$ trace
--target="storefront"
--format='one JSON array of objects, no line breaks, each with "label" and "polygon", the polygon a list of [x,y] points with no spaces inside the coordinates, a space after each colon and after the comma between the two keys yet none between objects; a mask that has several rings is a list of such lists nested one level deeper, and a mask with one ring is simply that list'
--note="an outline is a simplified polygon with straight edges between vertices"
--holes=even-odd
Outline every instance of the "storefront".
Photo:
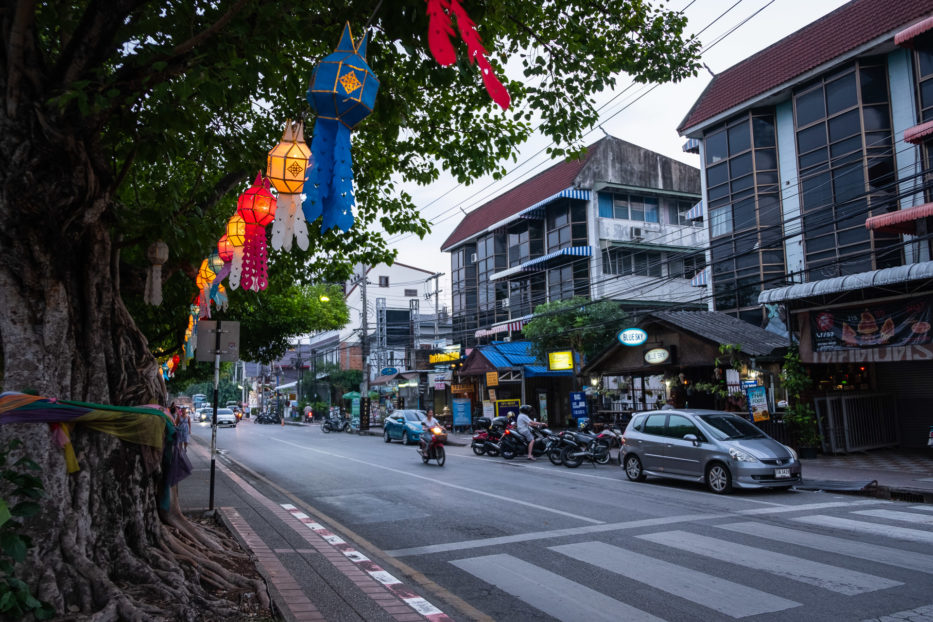
[{"label": "storefront", "polygon": [[783,396],[778,387],[777,376],[788,342],[785,338],[722,313],[706,311],[662,311],[647,315],[636,325],[619,333],[616,343],[594,358],[581,372],[592,379],[598,395],[597,417],[622,425],[633,411],[659,409],[670,400],[678,407],[725,409],[747,413],[746,389],[762,386],[768,399],[768,412],[773,413]]},{"label": "storefront", "polygon": [[824,452],[842,453],[889,446],[925,447],[933,420],[933,305],[933,262],[923,262],[899,267],[763,291],[758,300],[767,305],[783,305],[790,317],[795,334],[799,336],[801,361],[806,364],[814,383],[810,396],[820,419]]}]

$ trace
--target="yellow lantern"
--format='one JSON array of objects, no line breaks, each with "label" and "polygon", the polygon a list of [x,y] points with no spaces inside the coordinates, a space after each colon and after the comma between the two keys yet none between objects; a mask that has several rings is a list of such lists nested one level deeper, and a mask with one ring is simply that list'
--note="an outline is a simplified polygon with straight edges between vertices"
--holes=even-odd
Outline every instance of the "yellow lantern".
[{"label": "yellow lantern", "polygon": [[228,221],[226,228],[227,239],[234,248],[241,247],[245,244],[246,234],[246,224],[243,218],[236,212]]},{"label": "yellow lantern", "polygon": [[306,220],[300,206],[300,197],[310,166],[311,152],[304,139],[303,132],[303,123],[287,120],[281,141],[268,153],[266,175],[278,192],[278,208],[272,228],[271,247],[290,251],[293,238],[301,250],[307,250],[309,243]]}]

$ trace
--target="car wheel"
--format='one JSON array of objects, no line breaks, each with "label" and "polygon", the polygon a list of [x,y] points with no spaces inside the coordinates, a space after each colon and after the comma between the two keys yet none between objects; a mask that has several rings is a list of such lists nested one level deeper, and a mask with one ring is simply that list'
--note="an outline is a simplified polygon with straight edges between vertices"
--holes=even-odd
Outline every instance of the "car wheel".
[{"label": "car wheel", "polygon": [[439,466],[444,466],[446,458],[444,447],[439,445],[435,449],[435,457]]},{"label": "car wheel", "polygon": [[714,462],[707,468],[706,475],[706,483],[710,490],[717,494],[729,494],[732,490],[732,478],[729,469],[723,464],[719,462]]},{"label": "car wheel", "polygon": [[547,456],[551,463],[555,465],[559,465],[563,464],[562,451],[561,449],[556,448],[548,451]]},{"label": "car wheel", "polygon": [[562,451],[561,459],[564,465],[569,468],[577,468],[582,462],[582,456],[574,456],[575,448],[571,446],[567,446]]},{"label": "car wheel", "polygon": [[626,475],[630,481],[641,482],[645,480],[645,476],[640,459],[635,454],[630,454],[624,458],[624,466]]},{"label": "car wheel", "polygon": [[391,439],[388,430],[384,430],[384,442],[386,443],[390,443],[391,441]]},{"label": "car wheel", "polygon": [[481,446],[476,444],[472,444],[472,449],[475,454],[479,456],[483,455],[485,453],[485,449]]}]

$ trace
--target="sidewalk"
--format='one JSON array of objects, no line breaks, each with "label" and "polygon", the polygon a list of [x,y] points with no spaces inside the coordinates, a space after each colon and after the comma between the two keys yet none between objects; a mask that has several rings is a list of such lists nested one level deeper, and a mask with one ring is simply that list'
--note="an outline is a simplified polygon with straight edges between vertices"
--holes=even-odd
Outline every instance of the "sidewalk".
[{"label": "sidewalk", "polygon": [[[356,622],[407,622],[424,621],[441,622],[452,620],[433,603],[437,598],[427,599],[397,577],[412,571],[398,561],[392,561],[400,570],[384,568],[361,551],[360,543],[347,541],[336,533],[336,527],[327,518],[312,516],[297,505],[301,503],[258,475],[244,471],[218,456],[215,462],[214,506],[218,517],[244,548],[252,553],[259,571],[266,581],[271,599],[280,618],[290,622],[315,622],[329,620]],[[187,449],[193,468],[192,475],[179,484],[180,501],[184,513],[201,514],[209,508],[210,470],[209,446],[194,436]]]}]

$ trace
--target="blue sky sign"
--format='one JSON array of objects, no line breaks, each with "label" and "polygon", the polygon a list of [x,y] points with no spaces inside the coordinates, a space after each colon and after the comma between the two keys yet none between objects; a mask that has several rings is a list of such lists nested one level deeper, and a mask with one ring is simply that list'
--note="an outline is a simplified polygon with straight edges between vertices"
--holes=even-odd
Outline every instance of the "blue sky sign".
[{"label": "blue sky sign", "polygon": [[617,338],[620,343],[627,346],[638,346],[644,344],[647,340],[648,336],[645,330],[638,328],[628,328],[622,330],[617,334]]}]

